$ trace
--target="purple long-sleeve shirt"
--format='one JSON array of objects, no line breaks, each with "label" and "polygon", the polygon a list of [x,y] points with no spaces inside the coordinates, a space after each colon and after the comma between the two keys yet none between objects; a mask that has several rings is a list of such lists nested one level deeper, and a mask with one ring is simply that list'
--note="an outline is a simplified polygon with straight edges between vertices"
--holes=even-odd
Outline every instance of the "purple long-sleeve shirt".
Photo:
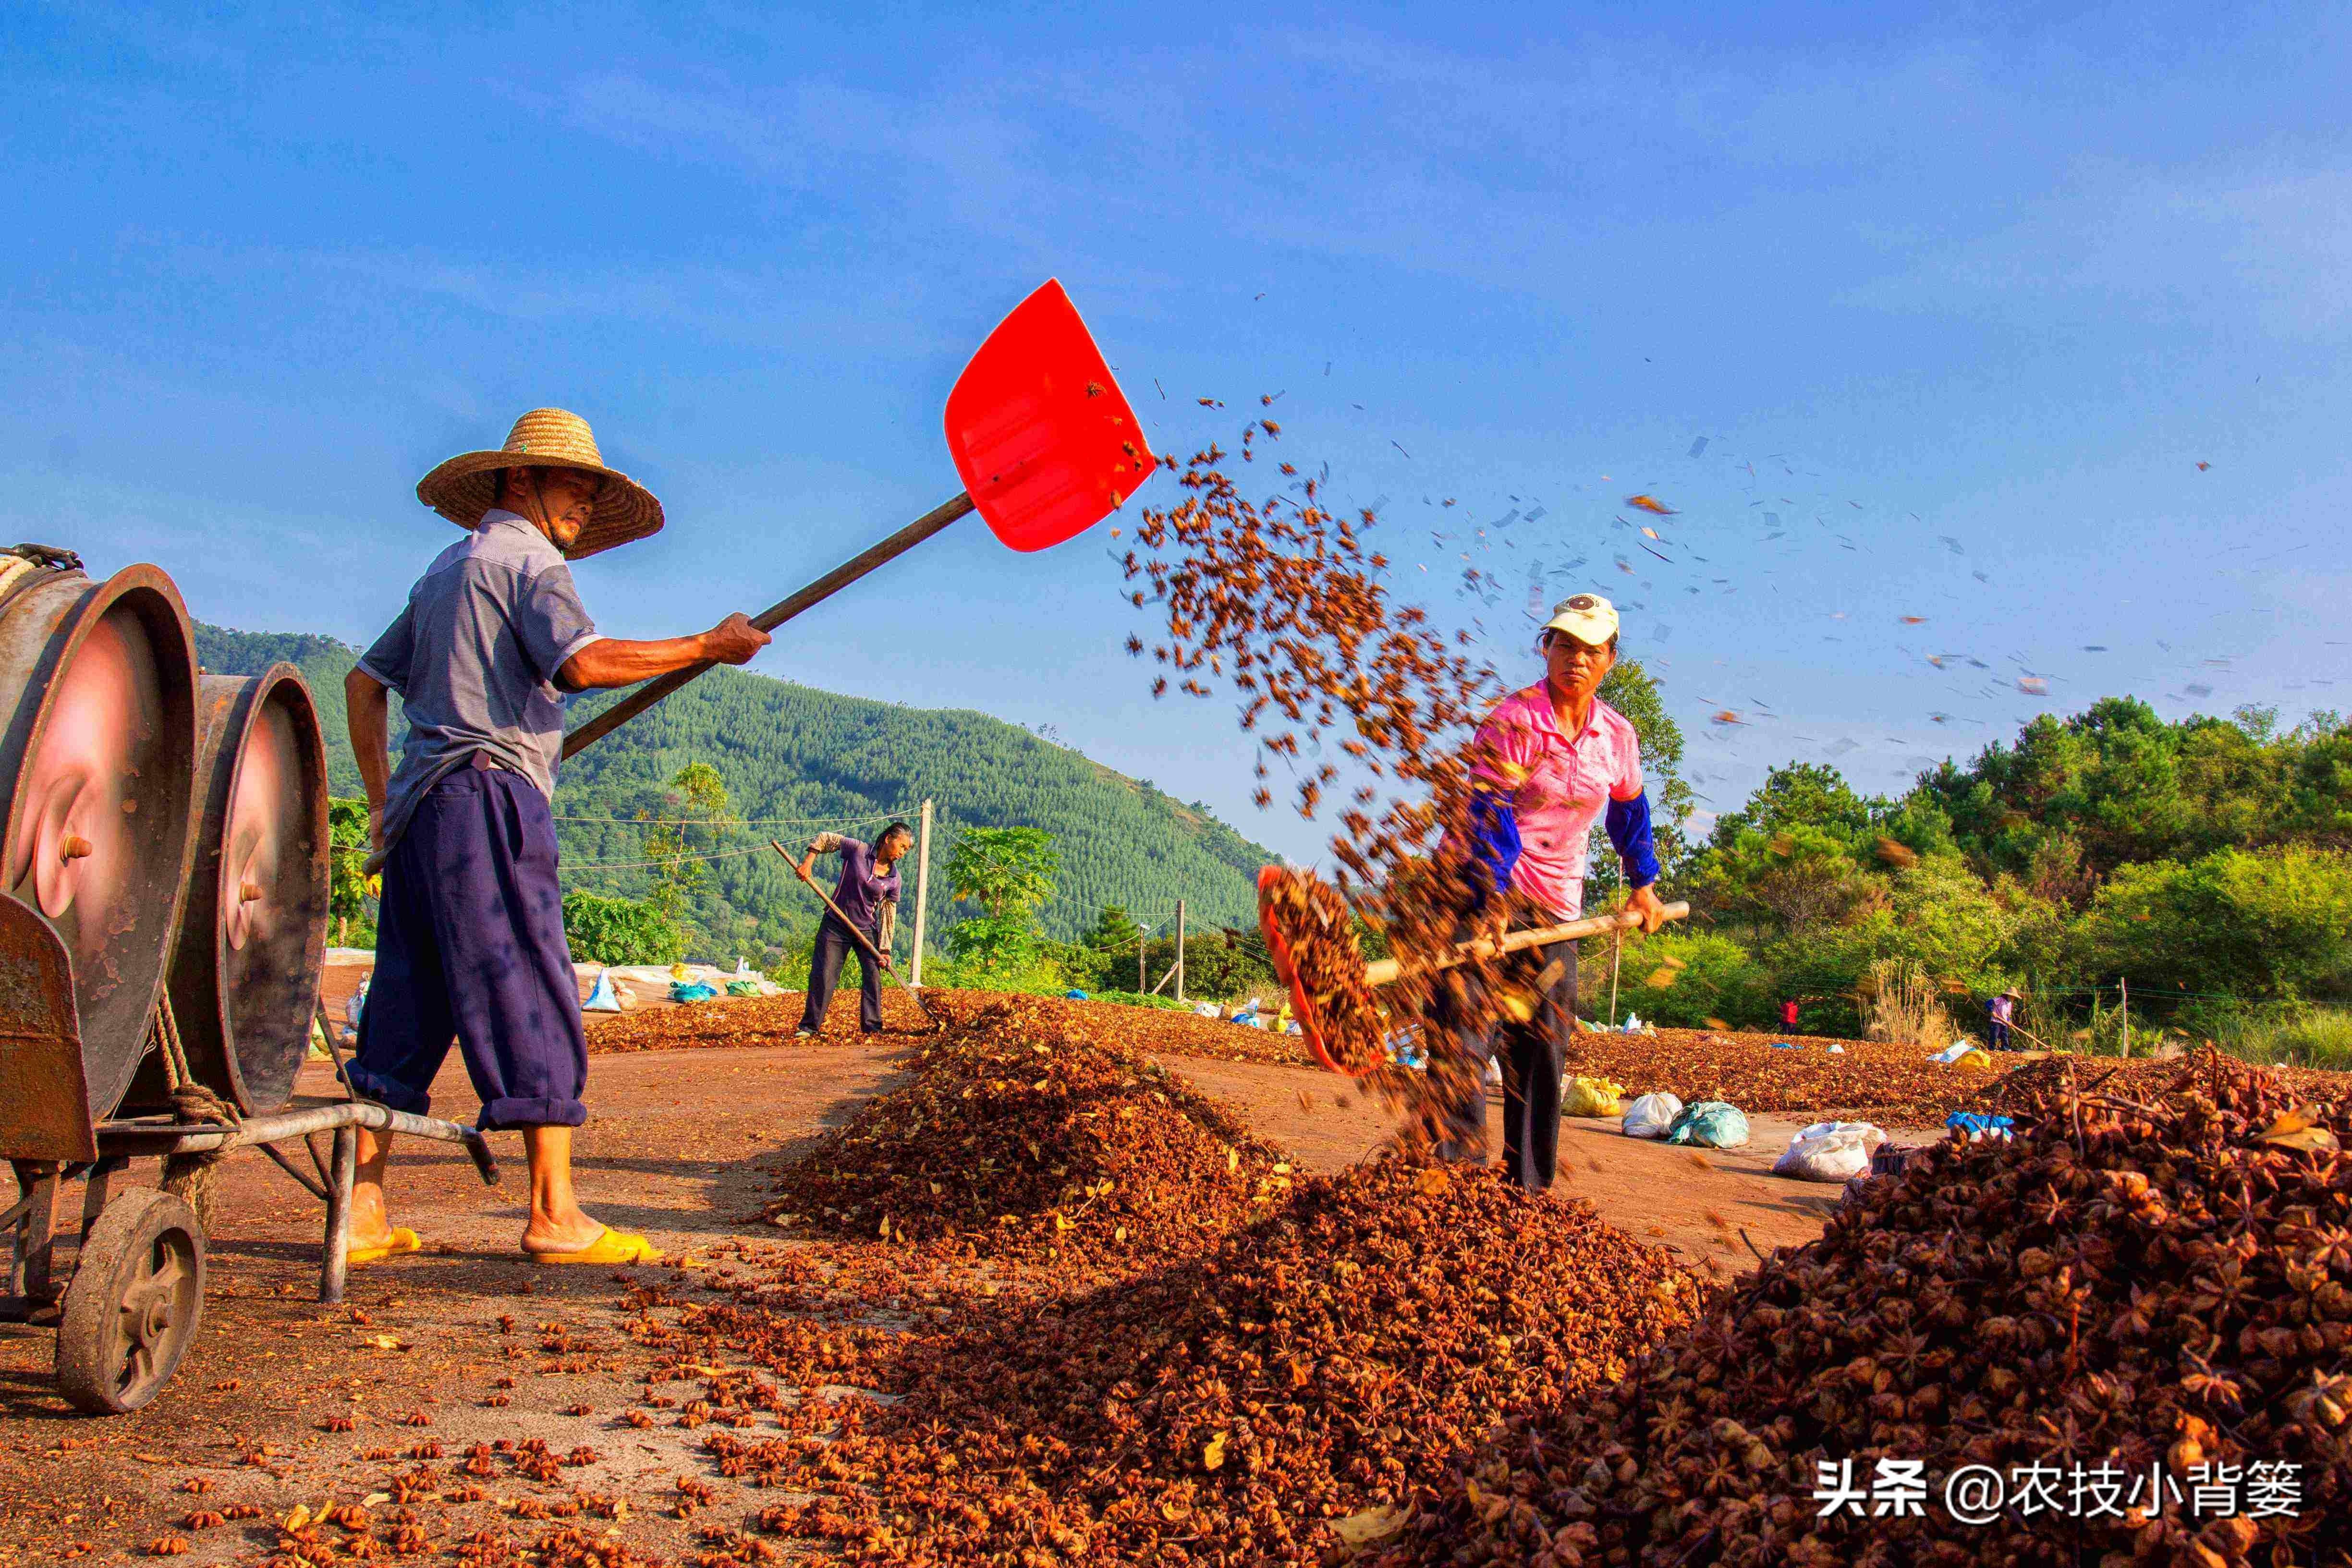
[{"label": "purple long-sleeve shirt", "polygon": [[859,840],[826,831],[814,836],[806,846],[810,852],[819,854],[839,852],[843,863],[842,873],[831,897],[851,924],[876,936],[877,945],[887,950],[892,939],[901,881],[897,870],[877,873],[874,847]]}]

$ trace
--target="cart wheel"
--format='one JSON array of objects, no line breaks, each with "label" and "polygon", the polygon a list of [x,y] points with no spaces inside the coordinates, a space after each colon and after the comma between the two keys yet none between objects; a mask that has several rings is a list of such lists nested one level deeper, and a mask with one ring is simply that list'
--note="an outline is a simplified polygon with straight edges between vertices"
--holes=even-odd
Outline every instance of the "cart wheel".
[{"label": "cart wheel", "polygon": [[59,1392],[76,1407],[89,1414],[122,1414],[140,1408],[167,1383],[194,1334],[201,1312],[205,1262],[204,1231],[188,1205],[170,1193],[133,1188],[107,1204],[83,1244],[72,1281],[66,1291],[54,1366]]}]

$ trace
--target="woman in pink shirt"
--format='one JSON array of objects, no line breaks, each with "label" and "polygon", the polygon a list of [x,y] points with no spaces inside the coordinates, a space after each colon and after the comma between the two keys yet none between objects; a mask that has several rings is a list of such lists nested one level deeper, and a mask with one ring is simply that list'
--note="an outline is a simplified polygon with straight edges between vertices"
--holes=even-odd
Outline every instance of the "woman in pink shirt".
[{"label": "woman in pink shirt", "polygon": [[[1628,904],[1649,933],[1665,920],[1654,886],[1658,873],[1635,730],[1627,719],[1598,696],[1598,687],[1616,661],[1620,621],[1612,603],[1597,595],[1578,594],[1558,604],[1541,636],[1546,678],[1500,702],[1477,732],[1474,777],[1487,788],[1474,804],[1475,841],[1466,850],[1467,871],[1483,894],[1501,894],[1513,929],[1551,925],[1580,917],[1591,829],[1603,821],[1632,891]],[[1483,1162],[1486,1149],[1485,1063],[1503,1054],[1506,1166],[1513,1181],[1534,1190],[1547,1189],[1554,1176],[1565,1045],[1575,1026],[1577,956],[1574,942],[1523,949],[1506,961],[1501,983],[1536,1004],[1526,1022],[1497,1014],[1471,986],[1461,996],[1441,989],[1433,1023],[1452,1033],[1473,1071],[1447,1075],[1453,1088],[1441,1154]]]}]

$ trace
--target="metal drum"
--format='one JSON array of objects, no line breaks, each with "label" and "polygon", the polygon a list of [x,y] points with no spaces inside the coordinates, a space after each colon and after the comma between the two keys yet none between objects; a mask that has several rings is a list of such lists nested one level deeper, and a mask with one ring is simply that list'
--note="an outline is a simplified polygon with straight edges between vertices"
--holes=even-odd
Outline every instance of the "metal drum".
[{"label": "metal drum", "polygon": [[295,666],[280,662],[257,677],[202,676],[198,691],[197,816],[194,865],[169,981],[173,1010],[194,1076],[251,1114],[271,1112],[286,1103],[307,1050],[322,965],[330,888],[327,774],[321,730],[310,692]]},{"label": "metal drum", "polygon": [[58,935],[71,963],[84,1091],[90,1118],[104,1118],[119,1106],[145,1052],[148,1021],[161,990],[188,874],[195,745],[195,663],[189,618],[171,579],[156,567],[136,564],[94,584],[71,557],[54,551],[44,565],[10,567],[0,601],[0,788],[5,790],[5,833],[0,835],[0,887],[38,911]]}]

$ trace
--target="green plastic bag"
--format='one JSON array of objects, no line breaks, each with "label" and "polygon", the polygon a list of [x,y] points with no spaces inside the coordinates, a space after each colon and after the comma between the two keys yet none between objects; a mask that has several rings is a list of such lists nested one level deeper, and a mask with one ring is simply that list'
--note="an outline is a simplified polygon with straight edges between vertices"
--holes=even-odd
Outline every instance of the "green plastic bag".
[{"label": "green plastic bag", "polygon": [[1727,1149],[1744,1147],[1750,1140],[1749,1127],[1744,1113],[1729,1103],[1712,1101],[1691,1103],[1677,1115],[1667,1132],[1666,1142],[1675,1145],[1691,1145]]}]

